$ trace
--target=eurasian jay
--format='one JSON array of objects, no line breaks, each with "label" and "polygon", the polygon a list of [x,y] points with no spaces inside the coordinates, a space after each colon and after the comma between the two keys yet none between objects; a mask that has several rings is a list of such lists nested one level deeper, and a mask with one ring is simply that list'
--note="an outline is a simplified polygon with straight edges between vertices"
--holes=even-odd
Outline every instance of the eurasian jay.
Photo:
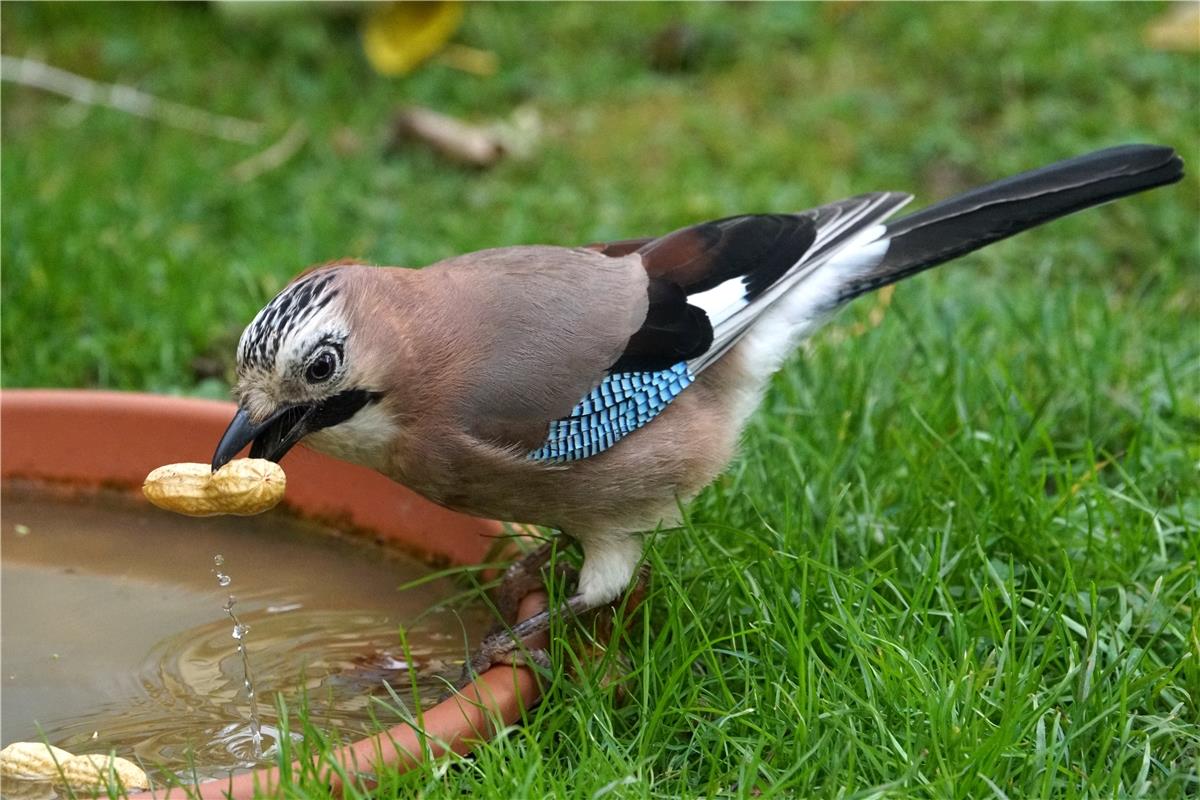
[{"label": "eurasian jay", "polygon": [[[642,555],[642,533],[675,522],[680,504],[698,493],[726,467],[770,377],[801,339],[856,297],[1052,219],[1120,197],[1177,181],[1183,176],[1183,161],[1167,146],[1130,145],[1106,149],[992,183],[886,223],[912,196],[897,191],[864,194],[798,213],[737,216],[687,227],[664,236],[580,247],[520,246],[473,252],[417,270],[340,262],[304,271],[263,308],[244,331],[237,352],[236,414],[215,451],[214,470],[251,443],[251,455],[279,461],[296,443],[369,467],[445,506],[472,515],[555,528],[579,542],[584,553],[576,590],[564,606],[577,614],[615,600],[631,582]],[[547,628],[551,611],[487,638],[471,664],[477,670],[499,661],[522,661],[521,640]],[[544,550],[509,572],[511,582],[541,566]]]}]

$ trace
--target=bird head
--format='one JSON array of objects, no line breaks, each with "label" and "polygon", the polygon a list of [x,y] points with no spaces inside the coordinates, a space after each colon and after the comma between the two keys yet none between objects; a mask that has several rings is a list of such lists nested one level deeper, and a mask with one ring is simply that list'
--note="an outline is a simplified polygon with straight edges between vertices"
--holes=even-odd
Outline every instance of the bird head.
[{"label": "bird head", "polygon": [[231,460],[247,444],[251,445],[250,456],[278,461],[300,440],[337,455],[368,451],[387,437],[379,425],[362,424],[382,395],[367,381],[362,341],[354,334],[348,281],[350,266],[332,266],[310,271],[291,283],[261,310],[241,335],[237,355],[237,380],[234,392],[239,408],[217,447],[211,464],[214,470]]}]

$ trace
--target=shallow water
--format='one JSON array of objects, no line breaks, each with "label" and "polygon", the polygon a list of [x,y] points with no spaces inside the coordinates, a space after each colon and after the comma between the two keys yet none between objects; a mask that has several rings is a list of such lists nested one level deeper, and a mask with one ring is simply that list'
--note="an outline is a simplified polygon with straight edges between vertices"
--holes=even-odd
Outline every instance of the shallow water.
[{"label": "shallow water", "polygon": [[[430,572],[424,564],[370,543],[331,535],[329,529],[276,512],[252,518],[185,518],[152,509],[120,495],[62,501],[26,487],[4,487],[0,531],[0,657],[3,711],[0,720],[1,742],[46,740],[75,754],[114,751],[154,771],[209,777],[255,765],[241,663],[223,606],[229,594],[236,594],[238,618],[250,628],[246,640],[261,717],[266,762],[279,738],[277,695],[292,709],[307,701],[311,723],[349,739],[401,720],[395,697],[413,706],[412,678],[424,703],[435,699],[458,674],[468,641],[477,641],[488,621],[480,608],[435,607],[461,588],[441,579],[405,592],[397,588]],[[213,559],[219,553],[232,583],[219,587]],[[402,627],[409,650],[407,657],[401,644]]]}]

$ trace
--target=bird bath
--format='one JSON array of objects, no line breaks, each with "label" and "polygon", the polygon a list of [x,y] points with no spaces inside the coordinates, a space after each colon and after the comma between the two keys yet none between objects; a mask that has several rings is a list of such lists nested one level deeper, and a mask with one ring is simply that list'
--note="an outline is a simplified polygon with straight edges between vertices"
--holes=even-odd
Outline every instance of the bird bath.
[{"label": "bird bath", "polygon": [[[399,593],[395,588],[428,572],[430,564],[479,564],[493,551],[499,525],[451,513],[366,470],[299,450],[285,460],[289,485],[283,508],[259,518],[183,519],[149,507],[136,492],[147,471],[164,462],[206,459],[232,412],[226,403],[105,392],[9,391],[0,393],[3,493],[5,745],[15,739],[41,740],[33,715],[49,741],[77,753],[106,752],[140,760],[160,785],[153,796],[184,796],[184,789],[161,787],[163,772],[215,779],[187,789],[204,797],[248,797],[279,782],[278,772],[250,755],[240,667],[221,604],[229,592],[237,596],[262,712],[265,749],[277,735],[272,697],[278,690],[293,709],[305,698],[314,726],[323,719],[354,743],[333,751],[334,764],[317,765],[330,783],[388,764],[405,766],[450,750],[463,753],[499,725],[510,724],[538,697],[536,681],[526,669],[493,667],[462,693],[434,705],[470,641],[477,641],[488,619],[478,608],[425,610],[454,590],[446,581]],[[413,677],[422,703],[421,731],[404,722],[395,699],[411,698]],[[541,598],[529,597],[522,615],[537,612]],[[406,628],[407,655],[397,633]],[[56,671],[64,683],[51,687]]]}]

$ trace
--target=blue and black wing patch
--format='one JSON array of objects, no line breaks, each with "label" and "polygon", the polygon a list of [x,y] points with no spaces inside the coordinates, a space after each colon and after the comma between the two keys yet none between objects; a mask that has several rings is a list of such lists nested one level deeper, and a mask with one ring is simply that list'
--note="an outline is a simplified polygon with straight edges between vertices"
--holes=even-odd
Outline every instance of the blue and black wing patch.
[{"label": "blue and black wing patch", "polygon": [[648,276],[646,317],[600,384],[575,406],[568,417],[552,421],[547,439],[528,458],[548,462],[565,462],[588,458],[606,450],[626,436],[654,420],[696,377],[690,366],[713,347],[715,326],[737,309],[755,300],[798,263],[816,240],[816,225],[809,215],[744,215],[695,225],[655,239],[638,239],[590,246],[615,258],[638,252]]},{"label": "blue and black wing patch", "polygon": [[548,438],[542,446],[528,455],[531,460],[554,462],[571,461],[590,457],[606,450],[629,434],[645,425],[664,410],[695,379],[686,363],[682,361],[666,369],[646,372],[620,372],[610,374],[573,409],[568,417],[551,422]]}]

